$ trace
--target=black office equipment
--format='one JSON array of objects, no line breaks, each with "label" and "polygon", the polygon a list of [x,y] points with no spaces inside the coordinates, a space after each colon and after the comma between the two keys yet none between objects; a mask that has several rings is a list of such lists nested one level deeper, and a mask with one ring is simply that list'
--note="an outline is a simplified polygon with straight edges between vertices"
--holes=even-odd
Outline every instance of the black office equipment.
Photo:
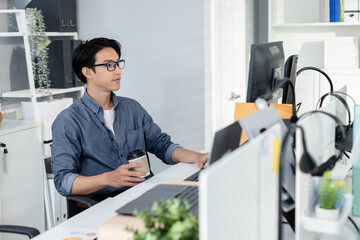
[{"label": "black office equipment", "polygon": [[33,0],[24,8],[36,8],[42,11],[46,28],[46,32],[77,32],[76,4],[76,0]]},{"label": "black office equipment", "polygon": [[[284,68],[284,78],[288,78],[292,83],[295,88],[296,80],[296,76],[298,59],[298,55],[292,55],[286,60]],[[286,86],[283,86],[283,92],[282,103],[292,104],[292,92],[288,85],[284,85]]]},{"label": "black office equipment", "polygon": [[82,82],[78,79],[73,72],[71,63],[72,59],[72,53],[74,49],[81,41],[79,40],[64,39],[62,40],[54,40],[50,43],[48,47],[49,51],[49,60],[48,65],[50,72],[49,78],[51,82],[51,88],[68,88],[76,86],[81,86]]},{"label": "black office equipment", "polygon": [[[72,70],[73,73],[74,87],[83,86],[84,84],[76,75]],[[73,40],[71,41],[71,45],[72,51],[71,56],[74,51],[79,45],[82,41],[80,40]]]},{"label": "black office equipment", "polygon": [[[146,209],[150,210],[154,202],[159,200],[163,200],[165,201],[169,199],[175,198],[179,198],[182,202],[186,200],[191,206],[189,212],[195,216],[199,215],[198,214],[198,187],[196,186],[172,185],[168,184],[159,184],[146,192],[134,200],[130,202],[116,211],[117,213],[127,215],[133,215],[135,209],[140,212]],[[152,211],[150,214],[155,215]]]},{"label": "black office equipment", "polygon": [[[251,54],[249,72],[248,86],[247,93],[247,97],[246,102],[255,102],[256,98],[265,94],[269,93],[276,84],[276,80],[279,80],[283,78],[284,68],[284,52],[282,42],[269,42],[271,43],[255,44],[251,45]],[[274,100],[282,96],[275,96],[273,96]]]},{"label": "black office equipment", "polygon": [[[210,153],[209,161],[209,165],[213,164],[214,163],[221,158],[226,154],[231,152],[237,148],[239,147],[240,140],[241,136],[241,132],[242,130],[238,121],[235,122],[220,130],[216,132],[213,141],[212,149]],[[200,170],[192,175],[185,179],[185,181],[198,181],[198,176],[199,178]]]}]

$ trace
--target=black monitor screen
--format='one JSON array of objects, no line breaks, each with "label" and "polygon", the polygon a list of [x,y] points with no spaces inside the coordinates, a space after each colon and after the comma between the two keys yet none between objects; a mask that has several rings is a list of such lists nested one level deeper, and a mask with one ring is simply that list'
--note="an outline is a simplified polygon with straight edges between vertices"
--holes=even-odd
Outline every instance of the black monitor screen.
[{"label": "black monitor screen", "polygon": [[284,57],[283,42],[269,42],[271,43],[255,44],[251,45],[251,54],[249,72],[249,76],[247,94],[247,102],[255,102],[256,98],[265,94],[269,93],[275,85],[275,79],[279,79],[283,78],[284,70]]},{"label": "black monitor screen", "polygon": [[[284,68],[284,78],[288,78],[293,84],[294,88],[295,87],[296,81],[296,75],[298,59],[298,55],[292,55],[286,60]],[[289,90],[289,84],[288,86],[287,84],[283,86],[283,92],[282,103],[292,104],[292,92],[290,88]]]}]

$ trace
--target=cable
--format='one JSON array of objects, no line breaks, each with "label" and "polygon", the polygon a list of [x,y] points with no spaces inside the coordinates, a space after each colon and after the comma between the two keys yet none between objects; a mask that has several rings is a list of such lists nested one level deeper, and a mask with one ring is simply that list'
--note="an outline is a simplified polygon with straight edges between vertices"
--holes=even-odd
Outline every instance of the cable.
[{"label": "cable", "polygon": [[354,221],[349,215],[348,218],[350,221],[354,226],[359,234],[360,234],[360,231],[358,227]]}]

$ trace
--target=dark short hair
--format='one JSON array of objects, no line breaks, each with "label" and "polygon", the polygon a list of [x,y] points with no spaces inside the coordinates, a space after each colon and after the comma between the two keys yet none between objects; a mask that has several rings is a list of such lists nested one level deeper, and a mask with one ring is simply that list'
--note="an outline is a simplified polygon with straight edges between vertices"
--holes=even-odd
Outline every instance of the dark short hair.
[{"label": "dark short hair", "polygon": [[88,67],[95,64],[95,56],[97,52],[106,47],[110,47],[114,49],[120,58],[121,56],[121,46],[119,42],[115,40],[111,39],[103,38],[94,38],[94,39],[86,41],[81,42],[78,47],[74,51],[72,57],[72,64],[73,70],[79,79],[84,83],[88,82],[86,78],[82,73],[82,67]]}]

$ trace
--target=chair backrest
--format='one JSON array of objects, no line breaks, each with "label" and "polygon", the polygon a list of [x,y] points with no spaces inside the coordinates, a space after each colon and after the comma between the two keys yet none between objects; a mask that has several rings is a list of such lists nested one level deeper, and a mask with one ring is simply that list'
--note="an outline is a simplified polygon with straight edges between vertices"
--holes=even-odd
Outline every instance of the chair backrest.
[{"label": "chair backrest", "polygon": [[7,233],[11,233],[25,235],[29,237],[30,239],[40,234],[39,230],[35,228],[22,226],[14,225],[0,225],[0,232]]}]

